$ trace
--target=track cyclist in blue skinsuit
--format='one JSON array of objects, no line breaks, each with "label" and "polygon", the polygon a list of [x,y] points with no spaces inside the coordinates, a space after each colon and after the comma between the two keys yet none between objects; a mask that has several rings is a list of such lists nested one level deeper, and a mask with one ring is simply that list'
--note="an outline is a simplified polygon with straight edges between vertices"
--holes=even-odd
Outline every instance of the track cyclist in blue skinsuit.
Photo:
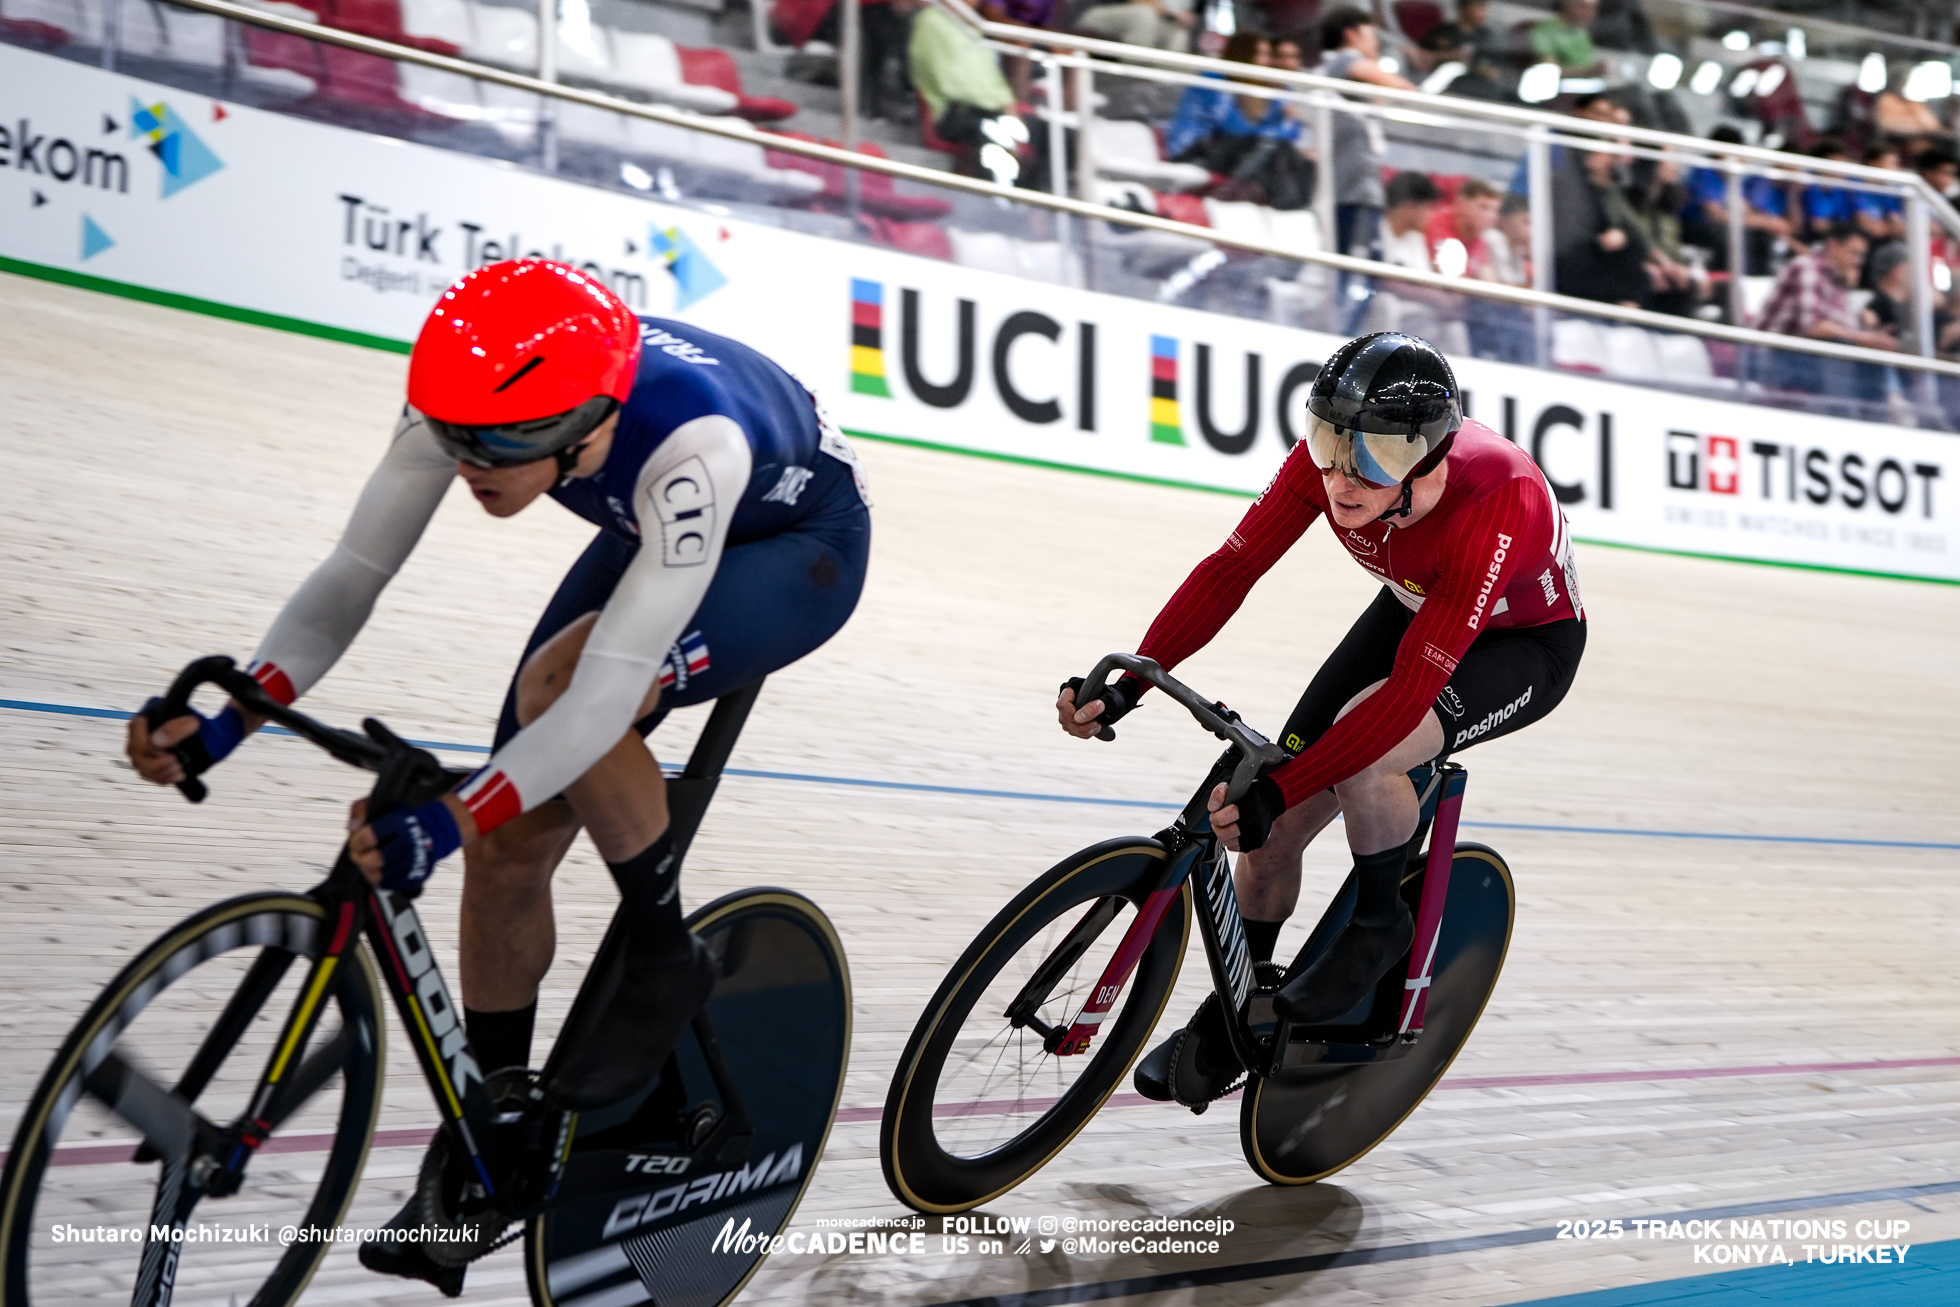
[{"label": "track cyclist in blue skinsuit", "polygon": [[[538,987],[555,947],[549,880],[581,827],[587,829],[621,892],[628,964],[597,1026],[545,1089],[566,1107],[586,1110],[626,1099],[653,1079],[713,986],[708,953],[683,927],[662,773],[642,739],[673,708],[714,700],[808,654],[844,626],[862,590],[869,546],[868,503],[853,453],[804,387],[773,362],[737,342],[670,321],[638,318],[603,285],[560,263],[528,258],[481,267],[446,290],[420,332],[409,363],[408,405],[337,546],[280,612],[250,667],[255,677],[285,703],[314,686],[350,644],[458,475],[491,516],[512,517],[546,494],[601,529],[547,604],[509,689],[489,762],[443,799],[366,823],[358,804],[348,849],[372,882],[414,895],[444,856],[464,851],[460,960],[468,1033],[485,1072],[528,1063]],[[259,723],[233,704],[209,719],[190,714],[150,731],[139,714],[130,724],[129,757],[146,780],[167,785],[226,757]],[[425,1278],[406,1243],[363,1261],[376,1268]]]}]

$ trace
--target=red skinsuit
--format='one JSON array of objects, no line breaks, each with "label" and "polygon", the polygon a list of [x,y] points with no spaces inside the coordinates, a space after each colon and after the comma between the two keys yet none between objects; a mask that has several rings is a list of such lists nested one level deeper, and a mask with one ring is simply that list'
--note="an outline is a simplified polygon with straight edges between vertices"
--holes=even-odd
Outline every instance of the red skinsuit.
[{"label": "red skinsuit", "polygon": [[[1373,765],[1417,727],[1481,630],[1534,626],[1582,616],[1567,524],[1543,474],[1523,451],[1479,422],[1465,421],[1447,457],[1447,485],[1437,506],[1414,525],[1402,529],[1381,521],[1352,531],[1331,525],[1355,561],[1385,582],[1398,599],[1415,611],[1386,682],[1298,757],[1272,773],[1289,806]],[[1198,565],[1151,625],[1138,651],[1170,669],[1203,647],[1238,609],[1253,585],[1329,507],[1321,475],[1302,440],[1223,546]]]}]

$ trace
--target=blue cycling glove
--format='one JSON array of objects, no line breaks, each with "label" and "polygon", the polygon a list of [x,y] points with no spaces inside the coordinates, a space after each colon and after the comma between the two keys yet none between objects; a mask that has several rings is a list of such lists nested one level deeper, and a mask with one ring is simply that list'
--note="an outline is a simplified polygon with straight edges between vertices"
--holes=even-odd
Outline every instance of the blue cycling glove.
[{"label": "blue cycling glove", "polygon": [[[229,704],[215,716],[206,717],[192,709],[188,713],[199,721],[197,732],[172,747],[188,778],[199,776],[235,751],[247,733],[244,718],[236,707]],[[153,698],[144,705],[145,713],[160,700]]]},{"label": "blue cycling glove", "polygon": [[399,808],[370,822],[383,860],[381,887],[411,897],[417,897],[439,861],[460,848],[462,841],[454,817],[441,799],[413,808]]}]

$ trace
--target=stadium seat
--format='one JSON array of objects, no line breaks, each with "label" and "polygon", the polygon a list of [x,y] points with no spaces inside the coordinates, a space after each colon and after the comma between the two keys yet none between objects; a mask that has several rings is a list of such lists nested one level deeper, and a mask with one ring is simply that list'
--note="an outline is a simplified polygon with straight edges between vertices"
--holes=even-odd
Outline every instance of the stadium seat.
[{"label": "stadium seat", "polygon": [[69,43],[76,35],[62,20],[67,17],[65,4],[52,4],[45,0],[0,0],[0,37],[11,43],[42,50],[52,50]]},{"label": "stadium seat", "polygon": [[1305,253],[1318,252],[1323,248],[1318,217],[1311,209],[1282,211],[1270,210],[1271,242],[1284,249]]},{"label": "stadium seat", "polygon": [[535,11],[471,3],[470,8],[472,42],[464,46],[464,57],[515,71],[536,74],[538,63],[538,25]]},{"label": "stadium seat", "polygon": [[120,51],[134,58],[151,59],[210,70],[222,68],[225,58],[224,21],[216,16],[155,3],[126,3],[122,9],[119,31]]},{"label": "stadium seat", "polygon": [[1163,190],[1192,190],[1209,185],[1212,176],[1207,169],[1195,164],[1164,161],[1161,157],[1155,133],[1148,124],[1140,122],[1092,118],[1090,132],[1091,155],[1098,175],[1119,179],[1137,181]]},{"label": "stadium seat", "polygon": [[613,50],[613,77],[620,86],[655,99],[710,114],[723,115],[734,113],[741,100],[740,95],[715,86],[695,86],[683,80],[678,49],[669,38],[655,34],[614,30],[610,33]]},{"label": "stadium seat", "polygon": [[[952,210],[951,202],[938,197],[905,195],[898,192],[891,177],[879,173],[859,172],[859,207],[867,212],[905,222],[944,216]],[[834,208],[846,201],[844,165],[768,150],[766,157],[770,167],[808,173],[822,181],[821,199]],[[874,143],[863,143],[857,147],[860,153],[879,158],[885,157],[883,149]],[[785,132],[780,134],[790,138],[836,146],[836,141],[822,141],[803,133]]]},{"label": "stadium seat", "polygon": [[467,53],[475,49],[476,39],[472,18],[472,5],[466,0],[401,0],[402,26],[406,32],[417,37],[444,41]]},{"label": "stadium seat", "polygon": [[1574,371],[1603,374],[1610,371],[1607,341],[1599,323],[1587,318],[1558,318],[1552,324],[1552,361],[1554,366]]},{"label": "stadium seat", "polygon": [[751,97],[743,93],[738,70],[731,56],[722,49],[697,49],[676,46],[683,82],[697,86],[714,87],[737,96],[734,113],[754,121],[778,121],[793,116],[798,107],[789,101],[774,97]]},{"label": "stadium seat", "polygon": [[1224,201],[1208,198],[1202,201],[1209,226],[1220,234],[1269,244],[1271,240],[1270,208],[1248,202]]},{"label": "stadium seat", "polygon": [[1606,326],[1602,330],[1606,351],[1608,372],[1618,378],[1639,381],[1653,381],[1661,379],[1663,375],[1653,335],[1644,329],[1636,326]]},{"label": "stadium seat", "polygon": [[1722,386],[1728,380],[1717,376],[1707,344],[1702,338],[1680,333],[1654,333],[1653,338],[1660,376],[1669,380],[1699,386]]}]

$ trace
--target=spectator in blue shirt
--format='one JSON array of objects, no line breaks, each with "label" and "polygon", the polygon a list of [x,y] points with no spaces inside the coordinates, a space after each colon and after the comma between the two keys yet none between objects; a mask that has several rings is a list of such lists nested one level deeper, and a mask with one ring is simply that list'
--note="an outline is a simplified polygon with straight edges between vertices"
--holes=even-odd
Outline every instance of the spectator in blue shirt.
[{"label": "spectator in blue shirt", "polygon": [[[1904,206],[1901,196],[1869,191],[1854,192],[1853,218],[1870,239],[1874,251],[1882,242],[1903,239],[1905,235]],[[1875,142],[1865,150],[1863,162],[1870,167],[1895,170],[1901,168],[1901,157],[1896,147]]]},{"label": "spectator in blue shirt", "polygon": [[[1801,193],[1804,235],[1809,238],[1817,238],[1837,225],[1854,219],[1860,193],[1833,182],[1819,181],[1806,186]],[[1841,140],[1831,137],[1822,137],[1812,150],[1814,157],[1833,162],[1850,162],[1850,153]]]},{"label": "spectator in blue shirt", "polygon": [[[1293,142],[1300,136],[1300,123],[1286,112],[1282,100],[1234,94],[1224,89],[1191,86],[1183,92],[1166,132],[1166,152],[1171,159],[1207,163],[1208,147],[1215,137],[1274,137]],[[1271,43],[1263,34],[1243,29],[1231,37],[1223,54],[1224,59],[1260,67],[1271,65]]]},{"label": "spectator in blue shirt", "polygon": [[[1799,253],[1806,249],[1790,219],[1790,199],[1784,185],[1759,176],[1744,176],[1743,185],[1746,275],[1769,275],[1776,243],[1781,240]],[[1681,213],[1683,242],[1711,250],[1710,266],[1717,270],[1727,270],[1728,248],[1727,173],[1707,166],[1691,169],[1685,182],[1689,198]],[[1743,144],[1740,130],[1725,123],[1711,132],[1710,141],[1727,144]]]}]

